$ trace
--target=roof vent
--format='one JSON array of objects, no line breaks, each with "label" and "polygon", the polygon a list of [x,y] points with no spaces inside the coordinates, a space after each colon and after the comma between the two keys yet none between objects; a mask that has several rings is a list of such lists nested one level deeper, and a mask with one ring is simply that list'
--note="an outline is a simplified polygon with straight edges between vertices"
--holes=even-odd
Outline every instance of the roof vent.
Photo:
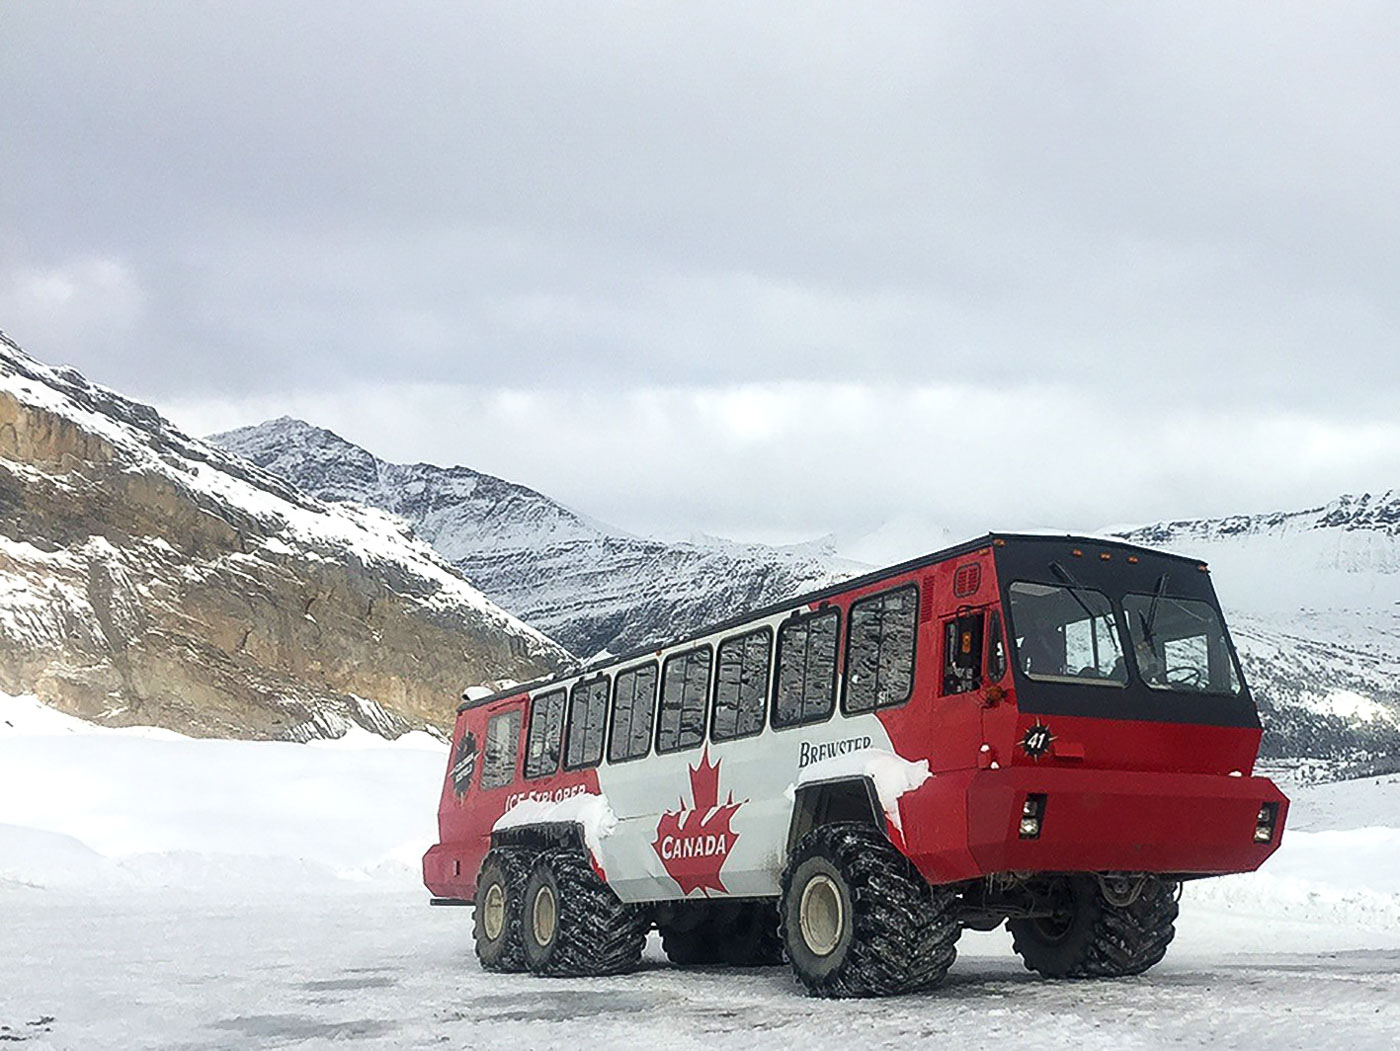
[{"label": "roof vent", "polygon": [[934,579],[932,575],[923,577],[921,591],[920,614],[920,622],[927,622],[932,619],[934,606]]},{"label": "roof vent", "polygon": [[973,595],[979,590],[981,583],[981,568],[979,564],[971,563],[959,567],[955,573],[953,587],[955,597],[963,598]]}]

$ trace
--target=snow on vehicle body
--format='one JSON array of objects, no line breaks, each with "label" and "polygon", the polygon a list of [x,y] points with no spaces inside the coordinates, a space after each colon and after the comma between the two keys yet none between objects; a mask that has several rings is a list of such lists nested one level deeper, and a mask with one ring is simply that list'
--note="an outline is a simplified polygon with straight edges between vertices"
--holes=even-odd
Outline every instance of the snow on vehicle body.
[{"label": "snow on vehicle body", "polygon": [[[1288,802],[1271,782],[1251,775],[1262,732],[1204,564],[1104,539],[994,534],[741,617],[689,637],[460,706],[439,812],[440,840],[424,857],[425,883],[439,901],[476,902],[478,951],[487,966],[551,973],[601,973],[628,968],[653,922],[676,962],[774,963],[784,951],[809,991],[821,995],[870,995],[917,989],[943,977],[961,925],[989,929],[1006,920],[1028,965],[1049,975],[1134,974],[1158,961],[1171,937],[1179,880],[1257,868],[1278,846]],[[890,916],[872,914],[868,902],[889,891]]]}]

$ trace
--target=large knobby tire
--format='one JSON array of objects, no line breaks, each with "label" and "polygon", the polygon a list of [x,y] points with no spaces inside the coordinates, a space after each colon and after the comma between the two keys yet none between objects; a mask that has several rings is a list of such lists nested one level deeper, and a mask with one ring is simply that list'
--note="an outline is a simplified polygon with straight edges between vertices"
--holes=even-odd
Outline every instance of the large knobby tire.
[{"label": "large knobby tire", "polygon": [[474,929],[476,954],[484,970],[507,973],[524,971],[526,966],[520,928],[521,908],[524,888],[535,856],[534,852],[521,848],[497,847],[487,854],[479,871],[474,902]]},{"label": "large knobby tire", "polygon": [[696,923],[686,926],[667,924],[659,927],[663,951],[671,963],[678,966],[698,966],[719,964],[722,959],[721,949],[711,917],[707,915]]},{"label": "large knobby tire", "polygon": [[810,995],[828,997],[867,997],[900,994],[927,988],[941,981],[954,960],[960,928],[953,893],[930,886],[910,862],[873,826],[840,822],[813,830],[798,843],[784,872],[779,910],[781,937],[793,970]]},{"label": "large knobby tire", "polygon": [[1125,905],[1114,905],[1105,895],[1099,882],[1093,875],[1077,874],[1058,878],[1053,889],[1059,905],[1055,915],[1042,919],[1008,920],[1007,925],[1013,936],[1013,946],[1027,968],[1050,978],[1105,978],[1140,974],[1162,960],[1175,933],[1174,922],[1178,913],[1177,882],[1147,877],[1134,900]]},{"label": "large knobby tire", "polygon": [[532,973],[548,976],[594,976],[622,973],[634,969],[639,963],[650,920],[642,908],[623,903],[596,874],[584,854],[576,849],[558,849],[538,856],[522,891],[521,935],[526,963]]},{"label": "large knobby tire", "polygon": [[721,954],[724,962],[735,967],[759,967],[780,965],[785,961],[776,901],[769,899],[738,903],[720,913],[724,921],[721,937]]},{"label": "large knobby tire", "polygon": [[697,913],[660,926],[662,946],[669,960],[679,966],[724,964],[739,967],[780,965],[783,961],[782,944],[778,929],[778,917],[775,903],[768,899],[757,901],[719,901],[702,906],[693,906]]}]

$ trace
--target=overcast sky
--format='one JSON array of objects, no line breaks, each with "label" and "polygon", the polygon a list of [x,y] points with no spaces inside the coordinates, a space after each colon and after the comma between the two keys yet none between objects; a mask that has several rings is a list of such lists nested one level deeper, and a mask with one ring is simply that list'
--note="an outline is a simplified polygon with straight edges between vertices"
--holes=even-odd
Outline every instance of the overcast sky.
[{"label": "overcast sky", "polygon": [[0,8],[0,326],[39,359],[70,363],[201,434],[289,412],[333,429],[388,459],[461,463],[523,482],[624,529],[778,540],[860,535],[895,520],[903,530],[1074,527],[1309,506],[1341,493],[1400,485],[1400,4],[624,4],[255,2],[142,4],[48,1]]}]

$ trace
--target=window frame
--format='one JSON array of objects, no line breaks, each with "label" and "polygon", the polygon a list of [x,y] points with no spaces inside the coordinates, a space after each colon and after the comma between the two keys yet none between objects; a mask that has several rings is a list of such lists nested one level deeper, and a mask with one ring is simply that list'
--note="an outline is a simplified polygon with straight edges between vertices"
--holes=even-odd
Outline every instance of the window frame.
[{"label": "window frame", "polygon": [[[1003,682],[1012,663],[1005,620],[999,605],[995,605],[990,608],[984,628],[984,681],[987,686],[996,685]],[[1001,648],[1001,668],[999,674],[993,675],[993,666],[995,645],[999,640]],[[995,625],[995,635],[991,629]]]},{"label": "window frame", "polygon": [[[838,681],[841,675],[842,609],[835,605],[825,605],[816,610],[789,616],[778,624],[777,628],[771,678],[772,683],[769,707],[769,725],[777,732],[825,723],[832,718],[838,707]],[[831,702],[825,714],[819,718],[801,719],[787,724],[778,720],[778,702],[782,661],[784,629],[799,624],[803,624],[827,616],[834,616],[836,620],[836,632],[833,642],[831,692]]]},{"label": "window frame", "polygon": [[[562,770],[571,771],[595,768],[601,764],[607,751],[611,713],[612,683],[606,673],[599,673],[596,677],[589,679],[582,678],[576,681],[569,690],[567,695],[561,754]],[[596,759],[578,764],[570,764],[568,759],[573,728],[574,693],[579,690],[596,688],[600,684],[605,685],[603,705],[604,709],[604,722],[601,745]]]},{"label": "window frame", "polygon": [[[567,719],[569,699],[569,690],[562,686],[542,690],[531,698],[524,753],[524,776],[526,780],[534,780],[557,775],[562,768],[564,756],[564,735]],[[531,773],[530,763],[535,726],[535,712],[542,703],[560,694],[563,699],[558,721],[558,754],[553,768],[539,773]]]},{"label": "window frame", "polygon": [[[481,769],[477,779],[479,791],[490,791],[507,787],[516,783],[521,777],[521,762],[522,750],[520,746],[521,731],[524,725],[524,713],[523,706],[516,704],[505,710],[496,712],[488,716],[486,727],[483,734]],[[491,738],[490,734],[492,726],[501,720],[508,720],[513,717],[516,724],[513,731],[512,761],[508,768],[509,776],[503,780],[487,783],[488,753]]]},{"label": "window frame", "polygon": [[[1007,633],[1008,652],[1011,656],[1015,674],[1031,682],[1043,685],[1089,686],[1099,688],[1127,689],[1135,678],[1128,663],[1130,659],[1124,645],[1131,637],[1127,622],[1118,602],[1099,588],[1018,578],[1008,582],[1004,629]],[[1014,596],[1017,585],[1024,585],[1097,595],[1109,605],[1105,613],[1094,614],[1094,618],[1109,617],[1118,635],[1118,652],[1124,663],[1124,678],[1085,678],[1077,676],[1052,676],[1030,672],[1024,669],[1020,644],[1016,640],[1017,625],[1014,618]]]},{"label": "window frame", "polygon": [[[660,668],[657,660],[654,659],[619,669],[613,673],[609,707],[609,716],[605,757],[610,766],[639,760],[652,754],[652,750],[660,691]],[[617,703],[619,683],[624,675],[638,673],[650,667],[655,673],[651,704],[651,709],[653,724],[646,738],[647,746],[645,750],[634,755],[627,755],[620,758],[613,758],[613,744],[616,731]]]},{"label": "window frame", "polygon": [[[1202,606],[1209,612],[1219,633],[1224,658],[1236,686],[1236,690],[1180,690],[1170,683],[1156,684],[1143,674],[1137,651],[1139,641],[1134,623],[1133,612],[1128,607],[1128,599],[1152,600],[1153,594],[1140,592],[1125,592],[1121,597],[1120,602],[1130,644],[1132,669],[1136,681],[1153,691],[1189,696],[1217,697],[1235,699],[1244,695],[1247,689],[1235,649],[1221,610],[1204,599],[1165,594],[1157,596],[1159,601],[1165,600]],[[1203,635],[1207,648],[1207,661],[1209,662],[1210,638]]]},{"label": "window frame", "polygon": [[[764,624],[750,630],[725,637],[716,644],[714,662],[712,669],[713,687],[711,691],[709,722],[709,740],[716,744],[745,739],[761,735],[769,726],[769,698],[773,685],[776,633],[771,625]],[[716,717],[718,706],[720,652],[725,646],[736,643],[744,646],[751,638],[767,635],[764,683],[760,696],[760,723],[757,729],[722,737],[715,736]],[[742,691],[742,655],[740,665],[741,670],[740,687]]]},{"label": "window frame", "polygon": [[[691,750],[704,744],[708,733],[708,712],[710,695],[714,685],[715,655],[713,645],[706,643],[670,653],[662,661],[657,687],[655,718],[653,730],[653,746],[657,755],[668,755]],[[667,669],[676,661],[688,661],[696,654],[706,652],[709,657],[706,684],[701,696],[700,711],[702,722],[700,735],[694,743],[665,749],[661,748],[662,716]],[[678,722],[677,735],[679,739],[681,726]],[[682,705],[681,714],[686,709]]]},{"label": "window frame", "polygon": [[[987,630],[990,618],[988,606],[964,607],[950,616],[945,617],[941,622],[940,643],[942,658],[939,669],[939,697],[961,697],[978,691],[987,685],[985,667],[988,655]],[[977,630],[978,644],[980,649],[978,662],[974,670],[975,681],[965,689],[955,690],[948,689],[949,668],[956,667],[949,661],[956,643],[950,639],[950,630],[963,621],[974,617],[978,619],[979,625]],[[954,630],[954,634],[960,639],[960,633]]]},{"label": "window frame", "polygon": [[[908,581],[864,596],[851,602],[846,611],[846,629],[844,643],[844,659],[841,666],[840,707],[842,714],[849,717],[863,715],[907,704],[914,694],[918,664],[922,601],[922,595],[917,581]],[[876,702],[871,708],[852,711],[848,705],[850,686],[850,665],[854,634],[852,627],[857,607],[865,603],[880,602],[901,591],[911,591],[914,597],[912,635],[909,657],[908,691],[899,700],[882,703]],[[877,649],[877,669],[879,662],[879,653]]]}]

